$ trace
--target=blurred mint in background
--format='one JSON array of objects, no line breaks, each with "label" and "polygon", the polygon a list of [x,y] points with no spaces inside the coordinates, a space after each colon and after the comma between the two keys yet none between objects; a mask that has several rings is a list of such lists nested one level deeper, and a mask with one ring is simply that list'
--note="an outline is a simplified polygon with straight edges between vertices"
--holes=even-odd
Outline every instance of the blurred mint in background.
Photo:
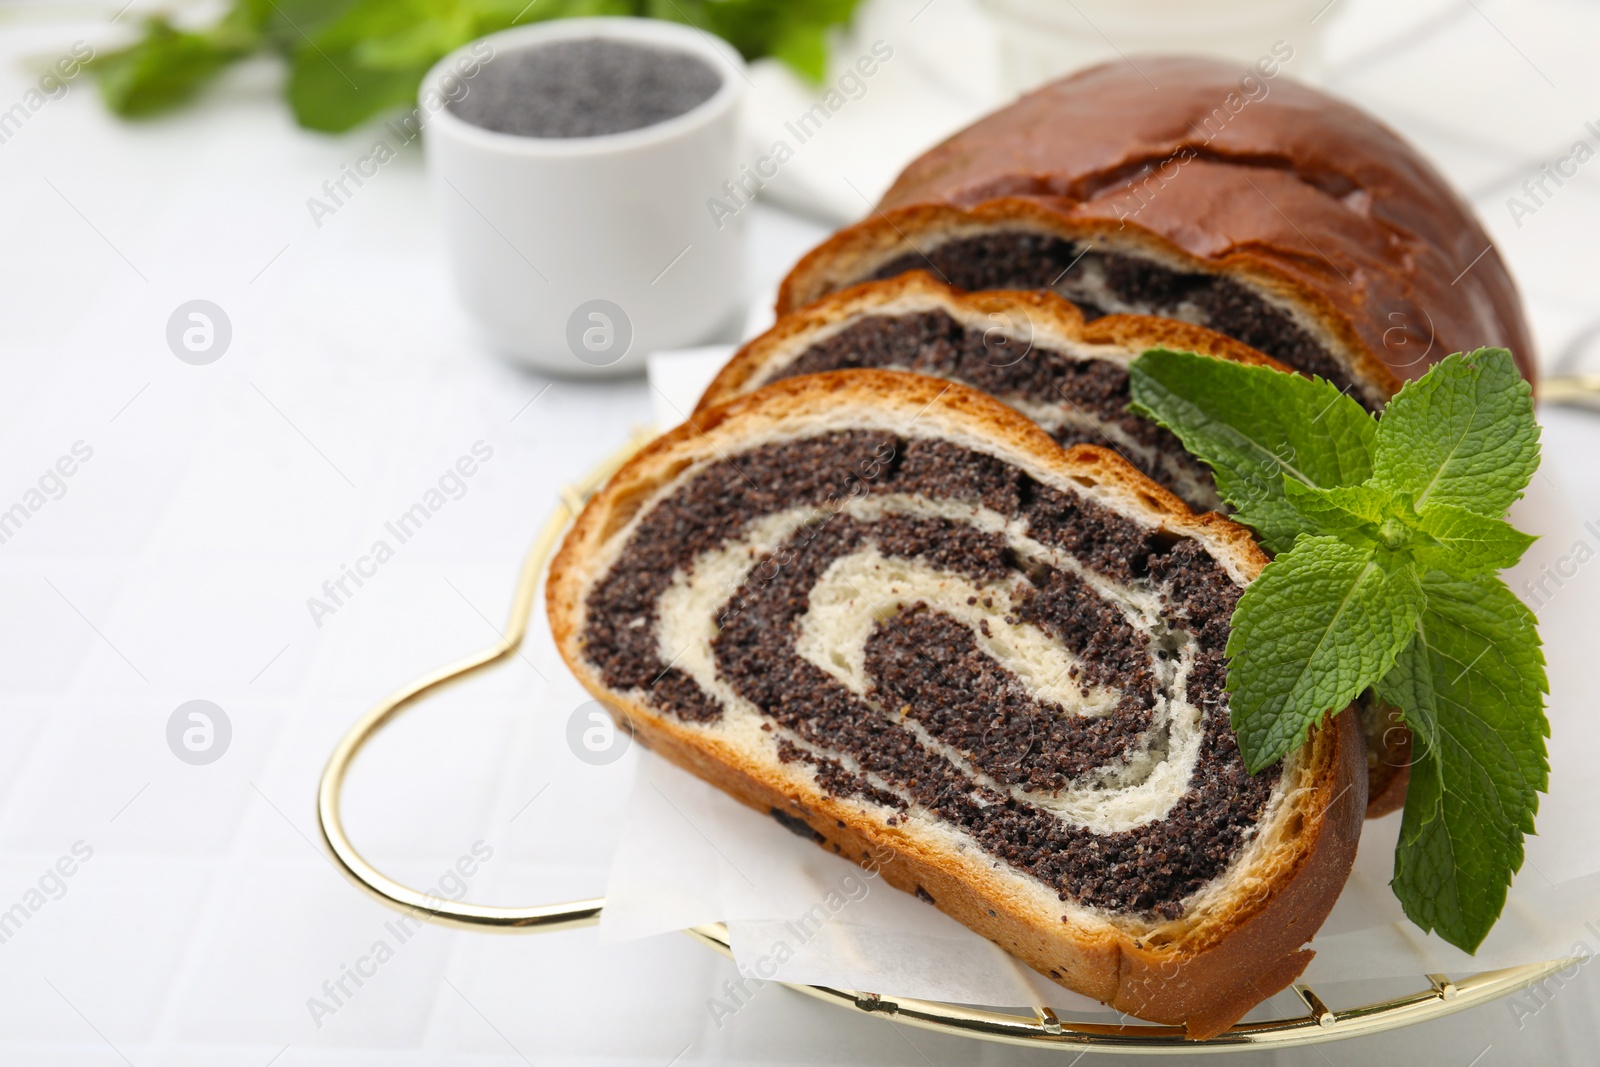
[{"label": "blurred mint in background", "polygon": [[684,23],[724,38],[748,60],[773,56],[810,81],[820,81],[826,72],[828,30],[849,23],[858,0],[363,0],[235,0],[232,9],[211,28],[180,30],[164,17],[149,18],[142,38],[128,48],[96,58],[91,65],[110,110],[126,117],[145,116],[181,104],[230,63],[264,50],[282,54],[290,65],[286,93],[299,125],[315,130],[341,133],[378,114],[414,103],[420,81],[437,60],[470,40],[514,26],[574,16],[639,16]]}]

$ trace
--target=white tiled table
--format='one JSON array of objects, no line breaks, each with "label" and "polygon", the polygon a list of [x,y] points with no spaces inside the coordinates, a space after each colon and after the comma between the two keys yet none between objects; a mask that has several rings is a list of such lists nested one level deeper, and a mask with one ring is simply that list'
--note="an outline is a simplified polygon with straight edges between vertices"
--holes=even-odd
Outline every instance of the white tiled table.
[{"label": "white tiled table", "polygon": [[[522,553],[564,482],[586,470],[651,415],[644,383],[580,384],[520,373],[483,350],[449,293],[416,153],[395,161],[317,229],[304,200],[370,145],[370,136],[316,137],[294,130],[277,98],[270,64],[234,72],[195,110],[133,126],[108,118],[85,80],[32,116],[0,148],[0,511],[81,440],[94,454],[0,551],[0,907],[19,902],[77,841],[93,851],[0,946],[0,1063],[252,1065],[606,1062],[1046,1063],[1047,1056],[961,1042],[854,1017],[774,989],[718,1031],[704,1005],[731,965],[681,937],[604,948],[590,930],[533,939],[480,937],[427,928],[400,944],[384,911],[346,885],[314,846],[313,787],[326,754],[360,709],[423,670],[485,644],[501,621]],[[1331,36],[1330,81],[1410,134],[1470,191],[1523,283],[1545,354],[1558,352],[1600,312],[1600,162],[1518,229],[1506,215],[1505,196],[1600,117],[1600,81],[1590,61],[1600,10],[1570,2],[1442,4],[1395,16],[1371,0],[1345,0]],[[475,900],[508,903],[599,894],[633,757],[600,769],[574,760],[564,742],[565,717],[582,698],[539,633],[521,660],[408,716],[358,765],[349,789],[349,828],[376,861],[424,886],[481,840],[494,854],[469,881]],[[1522,1025],[1507,1003],[1386,1037],[1278,1056],[1289,1064],[1595,1062],[1600,985],[1587,969]],[[434,518],[318,627],[305,606],[478,441],[494,454]],[[20,60],[54,54],[82,31],[58,14],[0,8],[0,106],[20,98],[33,78]],[[1552,411],[1546,440],[1584,515],[1600,517],[1600,423]],[[179,363],[163,341],[168,314],[195,296],[223,306],[235,333],[226,356],[205,368]],[[198,697],[221,704],[233,724],[232,747],[212,766],[187,766],[166,748],[165,723],[178,704]],[[751,294],[762,293],[825,228],[766,208],[754,212]],[[383,939],[396,951],[318,1020],[307,1003]]]}]

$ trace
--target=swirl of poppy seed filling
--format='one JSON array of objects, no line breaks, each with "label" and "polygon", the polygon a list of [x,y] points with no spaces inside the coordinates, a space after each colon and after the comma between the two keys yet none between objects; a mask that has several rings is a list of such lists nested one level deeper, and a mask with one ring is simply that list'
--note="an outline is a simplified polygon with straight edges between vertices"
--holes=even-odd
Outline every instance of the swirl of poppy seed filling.
[{"label": "swirl of poppy seed filling", "polygon": [[1222,508],[1209,469],[1191,457],[1173,433],[1131,412],[1128,368],[1112,359],[1073,356],[1039,341],[1016,337],[998,345],[985,330],[962,324],[941,308],[895,315],[867,314],[813,343],[767,377],[750,383],[749,390],[780,379],[837,370],[865,368],[901,370],[953,380],[975,387],[1021,410],[1064,446],[1088,443],[1110,448],[1201,511]]},{"label": "swirl of poppy seed filling", "polygon": [[1207,272],[1178,270],[1144,256],[1099,250],[1056,236],[1020,230],[1000,230],[954,239],[897,256],[857,281],[889,279],[912,270],[926,270],[950,285],[970,291],[1002,289],[1047,289],[1075,303],[1089,320],[1113,313],[1154,315],[1202,325],[1248,345],[1303,373],[1318,375],[1352,394],[1372,411],[1383,403],[1356,386],[1342,363],[1287,312],[1231,278]]},{"label": "swirl of poppy seed filling", "polygon": [[946,824],[993,857],[1084,906],[1155,919],[1179,917],[1187,899],[1226,871],[1267,809],[1281,772],[1246,773],[1227,719],[1223,650],[1240,588],[1198,542],[1144,527],[1078,494],[1046,486],[998,458],[950,442],[847,430],[767,444],[693,469],[642,513],[615,559],[587,594],[582,653],[610,687],[708,733],[755,719],[778,761],[807,767],[823,791],[883,811],[888,824],[922,818]]}]

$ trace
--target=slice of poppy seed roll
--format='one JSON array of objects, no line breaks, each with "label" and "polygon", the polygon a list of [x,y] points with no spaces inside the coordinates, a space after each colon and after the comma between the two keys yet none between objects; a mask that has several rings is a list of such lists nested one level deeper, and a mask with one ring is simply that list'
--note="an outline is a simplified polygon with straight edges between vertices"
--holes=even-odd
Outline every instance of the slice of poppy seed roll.
[{"label": "slice of poppy seed roll", "polygon": [[1029,417],[1063,446],[1086,443],[1108,447],[1200,511],[1222,508],[1209,468],[1189,454],[1171,432],[1129,411],[1128,364],[1145,350],[1161,346],[1246,363],[1281,366],[1247,346],[1202,327],[1150,316],[1112,315],[1087,323],[1077,307],[1055,294],[1037,291],[962,292],[921,272],[911,272],[892,279],[851,287],[783,317],[772,329],[740,348],[699,401],[701,410],[783,378],[826,371],[869,368],[908,371],[959,382],[983,390]]},{"label": "slice of poppy seed roll", "polygon": [[1018,412],[971,388],[919,375],[865,369],[789,378],[700,413],[632,458],[587,505],[555,558],[546,592],[551,629],[565,661],[590,692],[626,718],[641,742],[794,830],[915,893],[1060,983],[1129,1013],[1211,1037],[1296,978],[1313,955],[1306,946],[1350,874],[1365,801],[1365,763],[1355,714],[1336,715],[1279,765],[1249,776],[1228,723],[1224,654],[1233,604],[1266,561],[1245,529],[1216,514],[1198,516],[1111,451],[1085,444],[1066,451]]}]

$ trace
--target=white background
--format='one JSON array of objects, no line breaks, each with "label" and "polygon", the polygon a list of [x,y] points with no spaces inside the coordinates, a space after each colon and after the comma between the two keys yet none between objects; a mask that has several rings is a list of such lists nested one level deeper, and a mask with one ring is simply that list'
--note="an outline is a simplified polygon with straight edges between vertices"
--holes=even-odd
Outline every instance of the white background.
[{"label": "white background", "polygon": [[[318,1028],[306,1001],[370,949],[392,917],[345,884],[314,846],[313,785],[330,746],[364,707],[421,672],[484,644],[501,624],[522,554],[562,484],[585,471],[652,415],[645,383],[580,384],[517,371],[483,348],[451,296],[419,155],[409,150],[317,228],[305,200],[371,148],[371,130],[333,138],[297,131],[277,95],[279,72],[266,60],[233,71],[192,110],[133,125],[108,117],[85,78],[0,145],[0,511],[81,440],[94,455],[0,552],[0,911],[12,906],[79,840],[94,853],[0,950],[0,1063],[267,1065],[606,1062],[1045,1063],[1048,1057],[939,1037],[849,1015],[772,988],[719,1031],[705,1007],[733,967],[679,935],[603,947],[592,929],[528,940],[422,930]],[[1330,19],[1326,81],[1412,136],[1473,199],[1523,286],[1547,363],[1600,317],[1600,160],[1517,228],[1504,205],[1515,186],[1600,121],[1600,10],[1578,0],[1400,6],[1341,0]],[[591,768],[567,750],[566,720],[583,698],[539,633],[496,675],[413,713],[375,746],[350,783],[350,828],[375,861],[424,886],[480,840],[495,850],[469,887],[474,900],[504,903],[600,894],[635,758]],[[1530,1017],[1505,1002],[1403,1033],[1277,1057],[1293,1064],[1596,1062],[1600,985],[1587,968]],[[0,7],[0,108],[9,107],[76,38],[100,41],[114,9]],[[305,606],[479,440],[494,451],[466,488],[319,628]],[[1547,411],[1546,446],[1584,519],[1600,518],[1600,421]],[[750,214],[752,304],[828,226],[766,207]],[[177,361],[164,340],[169,314],[195,297],[215,301],[232,321],[233,343],[220,361],[200,368]],[[212,766],[186,766],[166,748],[166,720],[182,701],[217,701],[234,727],[230,750]],[[819,138],[809,167],[854,165],[867,195],[901,162],[856,152],[842,123],[833,149]],[[957,0],[941,0],[903,30],[907,44],[960,23]]]}]

